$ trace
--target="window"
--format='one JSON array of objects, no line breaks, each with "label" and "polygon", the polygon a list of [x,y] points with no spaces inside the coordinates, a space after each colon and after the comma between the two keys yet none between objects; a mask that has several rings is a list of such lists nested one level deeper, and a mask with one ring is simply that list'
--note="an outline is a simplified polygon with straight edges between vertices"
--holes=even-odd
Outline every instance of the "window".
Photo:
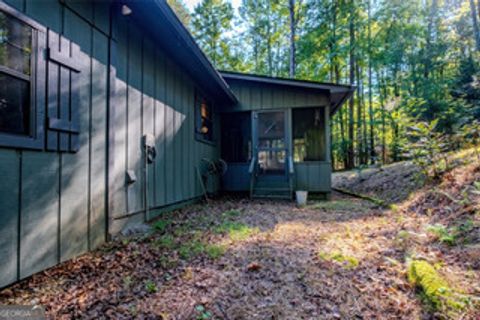
[{"label": "window", "polygon": [[21,13],[0,1],[0,146],[20,148],[43,149],[44,145],[44,126],[45,116],[44,111],[45,81],[36,81],[36,75],[45,75],[45,64],[38,61],[44,62],[42,52],[44,52],[46,43],[46,29]]},{"label": "window", "polygon": [[239,112],[237,113],[227,113],[222,115],[221,128],[221,145],[222,157],[225,161],[233,163],[238,162],[243,163],[248,162],[251,158],[252,149],[251,136],[251,112]]},{"label": "window", "polygon": [[196,138],[201,140],[213,142],[213,112],[211,103],[204,97],[198,94],[197,93],[195,101],[196,123],[196,127],[195,132]]},{"label": "window", "polygon": [[3,12],[0,12],[0,132],[19,135],[31,135],[31,109],[30,105],[32,57],[32,28],[21,21]]},{"label": "window", "polygon": [[326,154],[325,119],[324,108],[301,108],[301,109],[292,109],[293,123],[293,154],[295,162],[312,161],[326,161]]}]

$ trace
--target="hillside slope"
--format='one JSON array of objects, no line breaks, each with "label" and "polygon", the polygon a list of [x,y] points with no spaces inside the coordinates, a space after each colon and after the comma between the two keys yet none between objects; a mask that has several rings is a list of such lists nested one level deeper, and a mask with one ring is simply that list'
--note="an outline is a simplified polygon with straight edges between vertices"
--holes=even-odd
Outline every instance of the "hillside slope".
[{"label": "hillside slope", "polygon": [[[346,172],[335,174],[334,187],[355,193],[377,198],[393,205],[388,215],[398,223],[396,234],[392,234],[398,246],[397,256],[402,259],[406,273],[412,261],[424,261],[435,267],[429,269],[428,274],[437,272],[456,291],[455,295],[472,307],[471,311],[454,310],[456,307],[442,305],[442,309],[429,313],[440,317],[455,318],[479,319],[480,287],[480,160],[469,150],[451,155],[452,169],[443,174],[437,181],[427,181],[421,177],[420,170],[409,161],[386,166],[381,169],[371,169],[361,172]],[[419,299],[425,300],[425,291],[420,291]]]}]

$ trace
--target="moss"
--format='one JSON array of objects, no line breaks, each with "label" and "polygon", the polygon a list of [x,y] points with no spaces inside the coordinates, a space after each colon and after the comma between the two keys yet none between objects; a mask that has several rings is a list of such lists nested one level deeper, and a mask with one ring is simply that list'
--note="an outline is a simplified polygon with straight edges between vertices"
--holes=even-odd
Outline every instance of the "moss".
[{"label": "moss", "polygon": [[358,259],[354,257],[345,255],[339,252],[335,251],[336,252],[329,253],[323,252],[319,253],[319,257],[324,260],[336,262],[340,264],[348,269],[352,269],[357,267],[360,263]]},{"label": "moss", "polygon": [[411,260],[408,264],[408,278],[411,283],[421,290],[421,295],[424,299],[427,302],[432,306],[434,310],[445,309],[456,310],[460,310],[465,307],[464,303],[455,297],[454,292],[449,286],[447,282],[441,277],[433,266],[427,262],[422,260]]}]

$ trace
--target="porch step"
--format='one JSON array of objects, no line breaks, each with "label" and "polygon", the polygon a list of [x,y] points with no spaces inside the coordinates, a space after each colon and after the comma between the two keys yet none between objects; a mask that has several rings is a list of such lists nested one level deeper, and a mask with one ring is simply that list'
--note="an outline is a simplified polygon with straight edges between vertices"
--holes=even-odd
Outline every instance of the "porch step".
[{"label": "porch step", "polygon": [[254,188],[252,195],[253,198],[267,198],[286,199],[290,199],[292,198],[292,194],[290,189],[288,188]]},{"label": "porch step", "polygon": [[253,196],[252,194],[252,198],[259,199],[278,199],[291,200],[292,198],[291,196],[287,195],[258,195],[254,194]]}]

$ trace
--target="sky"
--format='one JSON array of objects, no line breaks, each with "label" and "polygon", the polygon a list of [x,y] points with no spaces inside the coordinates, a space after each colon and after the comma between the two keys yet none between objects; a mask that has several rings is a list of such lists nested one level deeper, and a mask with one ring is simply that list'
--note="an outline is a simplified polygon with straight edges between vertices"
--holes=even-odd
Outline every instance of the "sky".
[{"label": "sky", "polygon": [[[202,1],[203,0],[184,0],[184,2],[189,10],[192,11],[193,11],[193,9],[198,3]],[[241,0],[226,0],[232,3],[232,5],[235,10],[240,6],[241,2]]]}]

